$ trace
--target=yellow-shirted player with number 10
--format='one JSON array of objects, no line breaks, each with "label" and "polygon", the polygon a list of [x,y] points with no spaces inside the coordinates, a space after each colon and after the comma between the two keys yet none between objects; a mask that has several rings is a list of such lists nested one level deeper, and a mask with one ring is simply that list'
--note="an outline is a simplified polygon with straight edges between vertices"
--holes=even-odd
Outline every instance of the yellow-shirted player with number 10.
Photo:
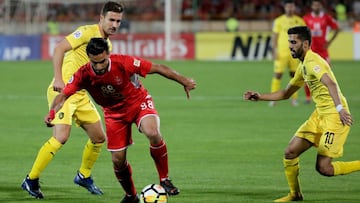
[{"label": "yellow-shirted player with number 10", "polygon": [[309,87],[316,108],[310,116],[298,129],[285,150],[283,161],[285,173],[290,190],[289,194],[281,198],[275,200],[275,202],[280,202],[299,201],[303,200],[299,179],[299,158],[301,154],[309,149],[313,146],[317,148],[316,169],[321,175],[329,177],[333,176],[344,175],[360,170],[360,160],[352,161],[333,161],[333,158],[340,158],[343,154],[343,145],[344,145],[353,122],[346,99],[343,95],[336,79],[328,63],[319,55],[310,49],[311,43],[311,33],[308,27],[304,26],[299,26],[288,29],[289,36],[288,41],[292,56],[301,61],[296,71],[295,75],[286,88],[272,93],[262,94],[252,91],[248,91],[244,93],[244,99],[254,101],[275,101],[287,99],[296,91],[302,87],[306,83]]},{"label": "yellow-shirted player with number 10", "polygon": [[[73,119],[77,125],[83,128],[89,137],[83,151],[82,160],[80,167],[74,179],[74,183],[86,188],[91,194],[99,195],[104,193],[95,185],[91,176],[91,171],[95,163],[98,158],[105,139],[105,134],[101,122],[101,117],[89,97],[86,91],[82,90],[70,97],[56,115],[51,125],[53,129],[53,136],[43,144],[39,151],[31,170],[24,180],[21,186],[25,190],[33,197],[41,199],[44,197],[40,189],[39,180],[40,175],[50,162],[55,154],[69,138]],[[90,61],[86,53],[86,47],[91,38],[97,37],[106,38],[110,45],[109,35],[115,34],[121,22],[123,14],[123,5],[110,1],[105,3],[100,14],[100,19],[98,24],[81,26],[72,33],[68,35],[56,46],[53,58],[54,74],[54,78],[48,89],[47,95],[49,107],[58,93],[59,93],[75,72],[83,65]]]},{"label": "yellow-shirted player with number 10", "polygon": [[[289,74],[291,78],[294,76],[297,67],[299,63],[299,59],[292,59],[288,46],[288,36],[287,32],[289,28],[297,26],[302,26],[306,24],[301,17],[295,15],[296,6],[293,0],[285,0],[283,3],[284,10],[284,14],[278,17],[274,21],[272,31],[273,32],[272,39],[272,46],[274,62],[274,72],[273,77],[271,81],[271,93],[279,90],[281,86],[281,79],[284,73],[287,68],[289,69]],[[298,95],[296,91],[292,97],[292,104],[296,107],[298,104],[297,99]],[[269,106],[275,106],[275,101],[270,101]]]}]

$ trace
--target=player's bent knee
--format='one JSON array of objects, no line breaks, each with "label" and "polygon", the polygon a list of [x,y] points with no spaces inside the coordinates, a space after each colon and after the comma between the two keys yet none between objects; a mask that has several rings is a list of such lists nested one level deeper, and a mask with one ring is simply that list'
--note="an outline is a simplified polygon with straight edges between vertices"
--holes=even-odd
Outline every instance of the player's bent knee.
[{"label": "player's bent knee", "polygon": [[334,172],[333,167],[329,166],[326,166],[316,165],[316,171],[320,174],[324,176],[325,176],[329,177],[334,176]]},{"label": "player's bent knee", "polygon": [[126,162],[126,158],[125,156],[121,154],[113,153],[112,156],[112,160],[113,164],[119,168],[123,168],[121,167],[125,166]]},{"label": "player's bent knee", "polygon": [[101,144],[105,142],[106,140],[105,135],[101,135],[103,136],[98,136],[91,138],[90,139],[92,143],[97,144]]},{"label": "player's bent knee", "polygon": [[299,154],[289,148],[287,148],[284,153],[284,157],[287,159],[294,159],[299,156]]},{"label": "player's bent knee", "polygon": [[143,133],[150,139],[155,139],[160,137],[161,136],[159,130],[157,128],[153,128],[151,129],[146,129]]}]

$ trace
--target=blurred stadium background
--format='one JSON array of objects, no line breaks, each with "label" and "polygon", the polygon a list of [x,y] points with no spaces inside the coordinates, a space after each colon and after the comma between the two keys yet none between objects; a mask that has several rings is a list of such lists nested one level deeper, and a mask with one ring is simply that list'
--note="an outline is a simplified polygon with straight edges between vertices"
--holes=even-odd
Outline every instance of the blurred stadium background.
[{"label": "blurred stadium background", "polygon": [[[112,37],[113,52],[135,55],[164,63],[184,74],[195,78],[199,85],[187,102],[182,89],[176,84],[155,76],[146,78],[143,82],[152,94],[161,116],[162,131],[169,147],[171,174],[175,184],[181,188],[182,195],[170,198],[171,203],[202,203],[206,202],[221,203],[254,203],[270,202],[289,191],[283,173],[282,157],[284,148],[294,132],[313,110],[313,105],[305,105],[301,102],[300,106],[295,108],[287,101],[280,102],[276,108],[269,108],[266,102],[249,103],[242,100],[242,93],[248,89],[254,89],[262,92],[269,91],[272,72],[270,41],[272,20],[282,12],[280,0],[124,0],[125,18],[119,33]],[[91,0],[0,0],[0,116],[0,140],[2,152],[0,156],[0,202],[22,203],[33,202],[31,197],[19,187],[32,165],[38,149],[51,134],[51,130],[43,125],[43,117],[47,112],[46,89],[53,75],[51,56],[56,43],[80,25],[97,23],[101,6],[105,1]],[[93,174],[96,182],[106,193],[102,198],[86,194],[85,190],[74,186],[72,179],[79,164],[83,145],[88,140],[80,128],[73,128],[71,138],[44,172],[41,179],[41,185],[46,197],[43,201],[56,203],[91,202],[103,203],[118,202],[123,193],[113,175],[109,153],[104,149],[94,168]],[[345,147],[344,160],[358,159],[360,140],[360,128],[358,123],[360,115],[359,80],[360,32],[357,28],[360,10],[360,0],[328,1],[326,10],[339,20],[342,30],[330,49],[331,62],[338,81],[349,102],[355,121]],[[350,203],[359,203],[360,176],[357,174],[328,179],[320,176],[314,170],[314,149],[304,155],[301,162],[302,170],[301,180],[307,202]],[[134,129],[135,145],[129,149],[129,159],[133,167],[133,176],[139,192],[143,186],[157,181],[156,173],[148,153],[148,141]],[[227,32],[225,28],[226,21],[231,15],[239,21],[238,32]],[[297,1],[299,16],[309,10],[309,0]],[[300,101],[304,100],[303,91],[300,91]],[[288,78],[285,74],[284,87]]]},{"label": "blurred stadium background", "polygon": [[[126,9],[125,17],[118,34],[113,37],[114,45],[114,52],[136,55],[147,58],[156,59],[224,60],[257,60],[270,59],[271,50],[269,46],[270,34],[273,19],[282,13],[281,1],[277,0],[173,0],[169,1],[161,0],[123,0]],[[63,35],[71,32],[79,26],[84,24],[97,23],[103,1],[91,0],[69,0],[65,1],[53,0],[0,0],[0,60],[47,60],[51,58],[53,46]],[[327,0],[325,9],[338,20],[343,31],[334,43],[330,50],[331,58],[345,60],[360,59],[360,51],[355,44],[360,44],[358,27],[360,19],[360,0]],[[226,32],[225,22],[231,17],[235,17],[239,22],[237,32]],[[309,11],[310,0],[296,0],[298,14],[302,15]],[[334,50],[343,50],[338,53]]]}]

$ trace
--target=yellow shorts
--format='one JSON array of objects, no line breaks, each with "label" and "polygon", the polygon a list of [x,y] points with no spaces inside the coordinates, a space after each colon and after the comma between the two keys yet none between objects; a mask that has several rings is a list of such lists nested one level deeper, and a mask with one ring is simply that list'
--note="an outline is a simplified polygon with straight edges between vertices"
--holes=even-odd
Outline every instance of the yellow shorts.
[{"label": "yellow shorts", "polygon": [[350,126],[345,126],[341,123],[340,118],[338,113],[320,114],[315,110],[311,115],[307,121],[296,131],[295,136],[306,139],[312,143],[318,148],[318,154],[329,157],[336,158],[343,156],[343,146],[346,140],[350,130]]},{"label": "yellow shorts", "polygon": [[[100,116],[95,106],[89,97],[86,91],[82,90],[71,96],[67,99],[62,107],[56,114],[52,124],[63,124],[72,125],[73,118],[77,126],[81,126],[83,124],[89,124],[94,123],[100,120]],[[51,83],[47,91],[47,96],[49,107],[50,107],[52,103],[58,92],[54,91]]]},{"label": "yellow shorts", "polygon": [[274,73],[282,73],[288,68],[290,72],[295,72],[299,64],[299,60],[297,59],[292,58],[292,57],[289,51],[280,51],[280,52],[277,59],[274,62]]}]

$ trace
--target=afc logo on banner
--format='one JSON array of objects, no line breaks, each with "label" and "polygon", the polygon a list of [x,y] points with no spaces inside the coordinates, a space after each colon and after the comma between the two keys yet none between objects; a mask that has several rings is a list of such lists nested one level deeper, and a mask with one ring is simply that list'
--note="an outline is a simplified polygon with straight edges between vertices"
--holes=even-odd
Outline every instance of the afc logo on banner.
[{"label": "afc logo on banner", "polygon": [[25,46],[19,47],[16,46],[12,47],[5,47],[3,51],[2,58],[2,60],[24,60],[29,59],[31,55],[31,51],[30,47]]}]

